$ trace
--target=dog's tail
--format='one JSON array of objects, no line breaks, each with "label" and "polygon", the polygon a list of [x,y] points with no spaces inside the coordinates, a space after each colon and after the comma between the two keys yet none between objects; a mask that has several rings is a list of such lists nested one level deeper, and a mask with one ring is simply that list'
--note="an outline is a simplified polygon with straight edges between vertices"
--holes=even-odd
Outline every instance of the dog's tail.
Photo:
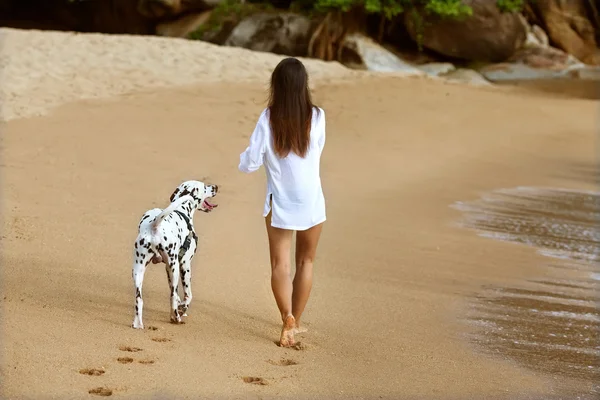
[{"label": "dog's tail", "polygon": [[187,201],[193,200],[193,197],[190,195],[186,195],[177,199],[173,202],[159,214],[157,215],[151,223],[152,230],[157,229],[160,224],[164,219],[166,217],[178,208]]}]

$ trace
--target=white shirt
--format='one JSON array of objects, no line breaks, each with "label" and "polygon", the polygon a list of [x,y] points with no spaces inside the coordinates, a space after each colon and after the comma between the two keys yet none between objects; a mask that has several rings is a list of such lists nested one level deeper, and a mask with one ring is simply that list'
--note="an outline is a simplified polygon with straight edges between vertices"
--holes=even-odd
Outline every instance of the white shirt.
[{"label": "white shirt", "polygon": [[[313,109],[310,134],[310,144],[306,155],[303,159],[291,151],[285,158],[280,158],[274,150],[268,108],[261,113],[247,148],[240,156],[239,170],[246,173],[254,172],[264,164],[267,178],[267,193],[262,217],[266,217],[271,210],[271,226],[278,228],[292,230],[305,230],[326,221],[325,202],[321,185],[320,172],[320,159],[325,142],[325,112],[319,108]],[[272,210],[270,203],[270,196],[272,196]]]}]

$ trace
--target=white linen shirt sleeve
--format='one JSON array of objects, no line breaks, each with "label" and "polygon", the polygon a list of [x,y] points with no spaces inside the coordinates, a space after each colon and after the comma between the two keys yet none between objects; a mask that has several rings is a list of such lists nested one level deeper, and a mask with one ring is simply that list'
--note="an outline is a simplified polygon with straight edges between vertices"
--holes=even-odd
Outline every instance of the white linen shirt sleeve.
[{"label": "white linen shirt sleeve", "polygon": [[326,126],[325,113],[321,108],[319,111],[321,115],[320,115],[322,127],[322,133],[320,137],[318,139],[318,146],[321,152],[322,152],[325,144],[326,138]]},{"label": "white linen shirt sleeve", "polygon": [[250,138],[250,144],[240,156],[239,171],[246,173],[250,173],[258,170],[263,163],[266,149],[266,138],[267,134],[264,119],[264,111],[259,118],[254,131]]}]

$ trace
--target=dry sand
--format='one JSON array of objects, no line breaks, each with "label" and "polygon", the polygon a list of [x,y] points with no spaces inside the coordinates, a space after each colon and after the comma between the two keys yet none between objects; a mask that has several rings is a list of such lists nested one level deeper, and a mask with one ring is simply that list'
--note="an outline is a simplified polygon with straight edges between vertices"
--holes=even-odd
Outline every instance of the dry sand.
[{"label": "dry sand", "polygon": [[[490,189],[521,186],[580,186],[561,177],[571,163],[593,163],[597,107],[594,101],[542,96],[509,89],[481,89],[418,78],[378,77],[346,72],[340,65],[308,62],[315,84],[315,98],[328,115],[328,140],[321,167],[329,215],[319,249],[313,292],[304,319],[310,331],[302,336],[303,350],[283,350],[274,344],[279,332],[278,313],[270,291],[266,235],[261,214],[264,191],[264,173],[247,176],[237,172],[237,162],[264,104],[266,79],[279,57],[170,39],[0,30],[3,114],[8,121],[2,131],[2,353],[0,394],[5,398],[87,398],[89,390],[102,386],[121,398],[282,398],[505,399],[544,398],[565,393],[580,383],[533,373],[506,359],[481,355],[463,336],[470,328],[459,321],[466,308],[464,298],[487,284],[521,279],[540,272],[544,260],[530,248],[489,240],[454,226],[460,215],[448,206],[456,201],[473,199]],[[165,207],[172,189],[185,179],[205,179],[220,185],[219,210],[194,217],[202,246],[193,269],[194,300],[185,325],[168,324],[168,290],[163,266],[152,266],[145,279],[145,324],[157,330],[131,330],[134,297],[131,279],[131,248],[141,213],[152,207]],[[80,374],[81,369],[99,369],[98,375]],[[125,346],[142,349],[137,352],[124,351]]]}]

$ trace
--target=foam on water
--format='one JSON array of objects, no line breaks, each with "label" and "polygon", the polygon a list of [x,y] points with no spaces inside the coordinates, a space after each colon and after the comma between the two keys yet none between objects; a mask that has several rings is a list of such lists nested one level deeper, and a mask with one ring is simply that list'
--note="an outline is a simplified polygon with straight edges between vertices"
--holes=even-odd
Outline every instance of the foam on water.
[{"label": "foam on water", "polygon": [[545,314],[554,317],[569,319],[574,319],[585,320],[593,322],[600,322],[600,318],[597,314],[589,313],[581,313],[581,314],[565,311],[549,311],[543,313]]},{"label": "foam on water", "polygon": [[464,212],[463,227],[474,228],[482,237],[533,246],[543,255],[559,260],[558,264],[549,266],[548,275],[527,281],[516,287],[489,287],[474,298],[467,319],[476,331],[469,337],[483,350],[496,355],[501,354],[537,371],[572,379],[581,383],[581,389],[570,396],[600,395],[596,382],[600,382],[600,313],[598,309],[600,272],[600,192],[544,188],[520,187],[512,189],[504,189],[489,193],[472,202],[458,202],[452,207]]},{"label": "foam on water", "polygon": [[521,187],[514,189],[503,189],[484,196],[480,199],[472,202],[459,202],[452,206],[466,214],[462,225],[479,229],[482,236],[534,246],[545,254],[560,258],[577,259],[596,262],[600,260],[600,197],[600,193],[587,191],[579,192],[573,190]]}]

